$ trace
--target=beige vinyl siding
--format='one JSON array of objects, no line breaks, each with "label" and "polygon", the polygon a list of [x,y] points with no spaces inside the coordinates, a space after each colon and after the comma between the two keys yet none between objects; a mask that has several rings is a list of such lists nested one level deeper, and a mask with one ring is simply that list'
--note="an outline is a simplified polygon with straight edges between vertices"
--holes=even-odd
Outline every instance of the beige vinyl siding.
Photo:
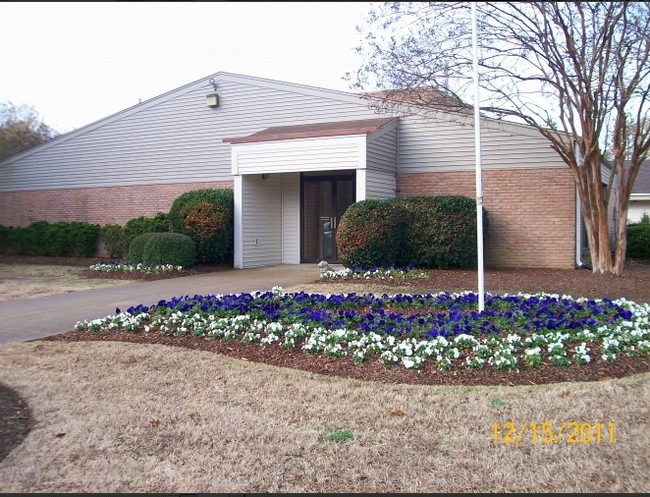
[{"label": "beige vinyl siding", "polygon": [[257,174],[279,172],[292,172],[327,171],[343,169],[355,169],[365,166],[364,159],[365,136],[345,136],[337,137],[299,139],[271,142],[232,144],[233,156],[232,160],[233,174]]},{"label": "beige vinyl siding", "polygon": [[628,223],[636,223],[640,222],[645,214],[650,215],[650,196],[641,194],[632,194],[630,200],[628,210],[628,215],[627,217]]},{"label": "beige vinyl siding", "polygon": [[396,197],[396,175],[393,173],[368,168],[366,174],[366,198],[371,199],[384,199]]},{"label": "beige vinyl siding", "polygon": [[[421,117],[400,118],[399,157],[399,173],[444,172],[475,169],[475,136],[473,124],[460,118],[447,120],[439,119],[424,121]],[[567,167],[560,157],[551,149],[548,141],[538,133],[515,125],[487,125],[481,127],[481,166],[486,169],[498,169],[544,167]]]},{"label": "beige vinyl siding", "polygon": [[366,156],[367,163],[366,180],[366,198],[370,198],[381,199],[396,197],[396,175],[398,167],[397,163],[398,159],[398,135],[397,120],[385,130],[369,135]]},{"label": "beige vinyl siding", "polygon": [[74,138],[52,143],[49,147],[45,147],[13,164],[3,167],[3,171],[11,175],[11,182],[4,182],[4,174],[0,176],[0,190],[41,189],[186,182],[190,179],[198,181],[211,178],[216,181],[231,180],[231,176],[223,173],[228,170],[220,166],[220,162],[229,160],[229,150],[219,150],[219,144],[210,138],[214,117],[207,107],[193,104],[205,92],[199,90],[158,104],[87,131],[82,130]]},{"label": "beige vinyl siding", "polygon": [[282,246],[283,242],[282,225],[282,175],[269,175],[265,180],[259,176],[242,176],[242,198],[243,206],[242,225],[243,267],[256,267],[277,264],[281,264],[283,259]]},{"label": "beige vinyl siding", "polygon": [[386,132],[373,133],[368,136],[367,153],[367,167],[370,168],[387,172],[396,173],[398,160],[398,130],[396,125]]},{"label": "beige vinyl siding", "polygon": [[300,177],[299,173],[287,173],[282,175],[282,226],[283,264],[300,264]]},{"label": "beige vinyl siding", "polygon": [[0,163],[0,191],[5,191],[169,183],[232,180],[230,145],[221,139],[249,135],[269,127],[370,118],[377,117],[361,99],[346,94],[296,85],[273,83],[255,78],[228,76],[217,76],[217,86],[221,101],[220,108],[212,109],[205,106],[205,95],[212,90],[207,80],[196,82],[77,130]]},{"label": "beige vinyl siding", "polygon": [[[602,163],[601,168],[601,180],[604,185],[608,185],[612,179],[612,169],[608,166]],[[616,175],[614,178],[615,180],[612,187],[614,192],[618,190],[618,178]]]}]

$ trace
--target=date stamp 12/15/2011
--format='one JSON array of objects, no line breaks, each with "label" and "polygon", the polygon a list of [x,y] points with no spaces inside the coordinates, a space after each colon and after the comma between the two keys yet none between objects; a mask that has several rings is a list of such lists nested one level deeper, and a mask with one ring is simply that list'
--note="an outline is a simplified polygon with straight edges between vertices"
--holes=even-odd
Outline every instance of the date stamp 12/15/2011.
[{"label": "date stamp 12/15/2011", "polygon": [[528,421],[517,423],[510,421],[505,421],[501,423],[495,422],[491,423],[492,433],[492,442],[496,444],[517,445],[529,441],[533,444],[541,443],[546,445],[563,443],[572,444],[614,444],[616,439],[614,422],[596,422],[576,421],[557,423],[550,421],[539,422],[535,421]]}]

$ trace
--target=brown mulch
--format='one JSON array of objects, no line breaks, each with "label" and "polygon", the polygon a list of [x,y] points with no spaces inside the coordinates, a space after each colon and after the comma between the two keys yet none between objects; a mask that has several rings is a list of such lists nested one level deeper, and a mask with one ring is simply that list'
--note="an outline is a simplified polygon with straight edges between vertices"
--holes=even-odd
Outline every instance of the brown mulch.
[{"label": "brown mulch", "polygon": [[[543,292],[591,298],[624,298],[640,303],[645,302],[650,303],[650,260],[639,260],[633,259],[627,261],[622,276],[598,275],[587,269],[564,270],[560,269],[484,269],[484,288],[488,293],[530,293]],[[426,270],[429,276],[426,280],[416,279],[380,283],[409,288],[410,293],[431,293],[439,291],[455,292],[468,290],[477,291],[477,272],[472,270],[452,269],[453,270]],[[185,270],[156,274],[93,271],[89,269],[83,273],[86,277],[98,278],[149,281],[179,277],[197,274],[230,270],[232,265],[223,264],[219,265],[199,265]],[[0,264],[39,264],[89,267],[92,264],[109,261],[104,258],[45,257],[0,254]],[[361,292],[365,281],[347,280],[346,284],[358,286]],[[328,281],[318,280],[319,285]],[[329,281],[333,284],[340,283],[336,281]]]},{"label": "brown mulch", "polygon": [[[421,371],[408,370],[400,366],[389,368],[376,361],[354,365],[350,359],[336,359],[305,354],[299,349],[282,349],[277,345],[242,344],[237,341],[218,341],[206,338],[165,336],[154,333],[79,333],[72,331],[43,339],[44,340],[83,341],[104,340],[162,344],[209,351],[243,359],[318,373],[391,383],[478,385],[519,385],[571,381],[592,381],[625,376],[636,373],[650,371],[650,358],[621,357],[615,365],[598,360],[589,365],[560,367],[548,365],[533,369],[523,368],[517,373],[506,372],[490,367],[475,370],[464,368],[448,372],[439,371],[429,361]],[[492,293],[542,292],[592,298],[624,298],[637,302],[650,302],[650,261],[630,260],[621,277],[597,275],[586,269],[567,270],[545,269],[485,269],[484,289]],[[426,279],[415,278],[406,280],[382,281],[382,285],[406,287],[410,293],[433,293],[439,291],[455,292],[468,290],[477,291],[477,271],[452,269],[454,270],[430,270]],[[357,293],[363,293],[367,282],[360,280],[349,280],[345,283],[352,288],[358,287]],[[314,282],[333,286],[341,283],[335,280],[318,280]],[[127,277],[114,273],[98,273],[103,277]]]},{"label": "brown mulch", "polygon": [[[610,364],[598,359],[589,365],[561,367],[546,365],[533,369],[523,367],[517,372],[505,372],[489,366],[479,369],[460,368],[447,372],[439,371],[428,361],[420,371],[408,370],[400,366],[387,367],[376,361],[354,365],[350,359],[335,359],[303,353],[300,349],[282,349],[277,345],[263,347],[258,344],[243,344],[237,341],[221,341],[204,338],[167,336],[151,333],[81,333],[71,331],[42,339],[46,341],[113,341],[160,344],[213,352],[241,359],[303,370],[315,373],[396,384],[467,385],[533,385],[561,382],[606,380],[650,371],[650,357],[619,357],[616,364]],[[531,293],[542,292],[591,298],[623,298],[640,303],[650,303],[650,261],[629,260],[621,277],[597,275],[586,269],[566,270],[544,269],[486,269],[484,275],[484,289],[491,293]],[[381,283],[408,288],[409,293],[433,293],[439,291],[453,292],[477,289],[477,272],[470,270],[430,270],[427,278]],[[31,418],[23,411],[17,396],[0,385],[0,437],[0,446],[12,447],[18,444],[29,429]],[[124,278],[148,281],[158,279],[223,270],[228,266],[200,266],[184,272],[158,275],[88,272],[94,278]],[[37,263],[82,266],[88,266],[102,260],[96,259],[33,257],[0,255],[0,264]],[[365,281],[349,281],[352,288],[358,287],[357,293],[363,293]],[[331,284],[322,280],[317,283]],[[331,285],[340,283],[332,280]],[[147,305],[152,303],[134,302]]]},{"label": "brown mulch", "polygon": [[[94,279],[114,279],[144,281],[152,281],[220,271],[231,269],[233,265],[222,264],[218,265],[200,265],[179,271],[174,271],[157,274],[147,274],[136,272],[131,273],[121,272],[106,272],[87,269],[83,271],[83,275]],[[0,254],[0,264],[36,264],[70,266],[87,268],[93,264],[110,262],[112,259],[92,257],[87,258],[71,257],[55,257],[14,255]]]}]

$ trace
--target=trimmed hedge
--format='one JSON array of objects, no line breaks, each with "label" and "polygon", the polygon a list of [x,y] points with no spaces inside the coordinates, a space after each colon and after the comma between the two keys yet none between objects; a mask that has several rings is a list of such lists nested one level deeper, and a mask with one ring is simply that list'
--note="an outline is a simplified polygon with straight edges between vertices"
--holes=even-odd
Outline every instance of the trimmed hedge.
[{"label": "trimmed hedge", "polygon": [[370,268],[393,263],[398,260],[401,249],[404,227],[404,212],[402,207],[392,202],[386,200],[368,199],[351,204],[341,217],[336,236],[336,241],[339,257],[342,263],[348,267]]},{"label": "trimmed hedge", "polygon": [[13,254],[15,249],[13,241],[14,237],[14,232],[15,228],[8,226],[0,225],[0,253],[5,254]]},{"label": "trimmed hedge", "polygon": [[48,256],[64,256],[89,257],[93,255],[95,251],[100,232],[100,225],[83,222],[69,222],[63,221],[52,223],[45,221],[37,221],[26,227],[10,228],[3,228],[1,246],[4,253],[23,255]]},{"label": "trimmed hedge", "polygon": [[[384,200],[365,200],[352,204],[341,218],[336,240],[341,262],[348,267],[360,267],[366,269],[383,266],[405,266],[412,265],[423,268],[469,268],[477,266],[476,215],[476,200],[463,196],[451,195],[447,196],[419,196],[401,197]],[[488,231],[488,213],[483,209],[483,235],[486,240]]]},{"label": "trimmed hedge", "polygon": [[176,198],[170,209],[169,220],[174,232],[185,234],[195,240],[198,263],[217,263],[232,260],[234,230],[233,223],[234,196],[232,190],[228,188],[218,189],[207,188],[188,191]]},{"label": "trimmed hedge", "polygon": [[24,255],[30,255],[43,256],[47,255],[46,234],[47,227],[49,223],[45,221],[36,221],[25,227],[16,228],[13,234],[12,241],[16,250],[15,254]]},{"label": "trimmed hedge", "polygon": [[195,243],[189,236],[178,233],[149,233],[151,234],[141,235],[146,237],[143,254],[143,264],[151,266],[170,264],[174,266],[181,266],[185,268],[194,266],[196,261],[196,254]]},{"label": "trimmed hedge", "polygon": [[[401,254],[398,263],[402,265],[412,264],[424,268],[473,268],[477,266],[476,211],[476,200],[460,195],[449,195],[447,196],[419,196],[399,197],[391,200],[404,208],[406,219],[406,230]],[[488,219],[485,209],[483,209],[483,236],[487,238]]]},{"label": "trimmed hedge", "polygon": [[128,253],[130,249],[130,244],[135,237],[145,233],[162,232],[168,232],[172,231],[168,213],[163,212],[159,212],[150,217],[144,216],[129,219],[122,229],[122,253]]},{"label": "trimmed hedge", "polygon": [[135,264],[144,263],[144,256],[145,246],[154,234],[153,232],[148,232],[134,237],[129,246],[129,261]]}]

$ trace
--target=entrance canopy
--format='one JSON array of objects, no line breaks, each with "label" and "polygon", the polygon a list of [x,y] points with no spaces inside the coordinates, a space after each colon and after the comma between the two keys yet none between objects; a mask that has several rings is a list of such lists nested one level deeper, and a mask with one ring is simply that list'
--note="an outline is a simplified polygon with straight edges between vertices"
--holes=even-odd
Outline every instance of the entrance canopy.
[{"label": "entrance canopy", "polygon": [[378,132],[396,118],[375,119],[276,127],[268,128],[250,136],[235,138],[225,138],[224,142],[233,144],[231,162],[233,175],[260,174],[268,174],[288,172],[329,171],[347,169],[366,169],[367,134]]},{"label": "entrance canopy", "polygon": [[[387,147],[396,151],[397,118],[372,119],[289,126],[271,127],[245,137],[228,138],[223,141],[231,144],[231,166],[234,179],[234,266],[240,268],[279,264],[299,264],[330,253],[335,260],[335,248],[326,239],[333,240],[338,222],[346,206],[353,202],[368,198],[368,177],[379,185],[393,185],[389,187],[394,193],[395,171],[384,171],[373,167],[372,137],[379,137],[378,147],[382,151],[386,149],[385,140],[396,145]],[[313,252],[312,246],[322,247],[319,252]],[[309,174],[309,181],[303,181],[303,176]],[[396,165],[396,154],[392,164]]]}]

